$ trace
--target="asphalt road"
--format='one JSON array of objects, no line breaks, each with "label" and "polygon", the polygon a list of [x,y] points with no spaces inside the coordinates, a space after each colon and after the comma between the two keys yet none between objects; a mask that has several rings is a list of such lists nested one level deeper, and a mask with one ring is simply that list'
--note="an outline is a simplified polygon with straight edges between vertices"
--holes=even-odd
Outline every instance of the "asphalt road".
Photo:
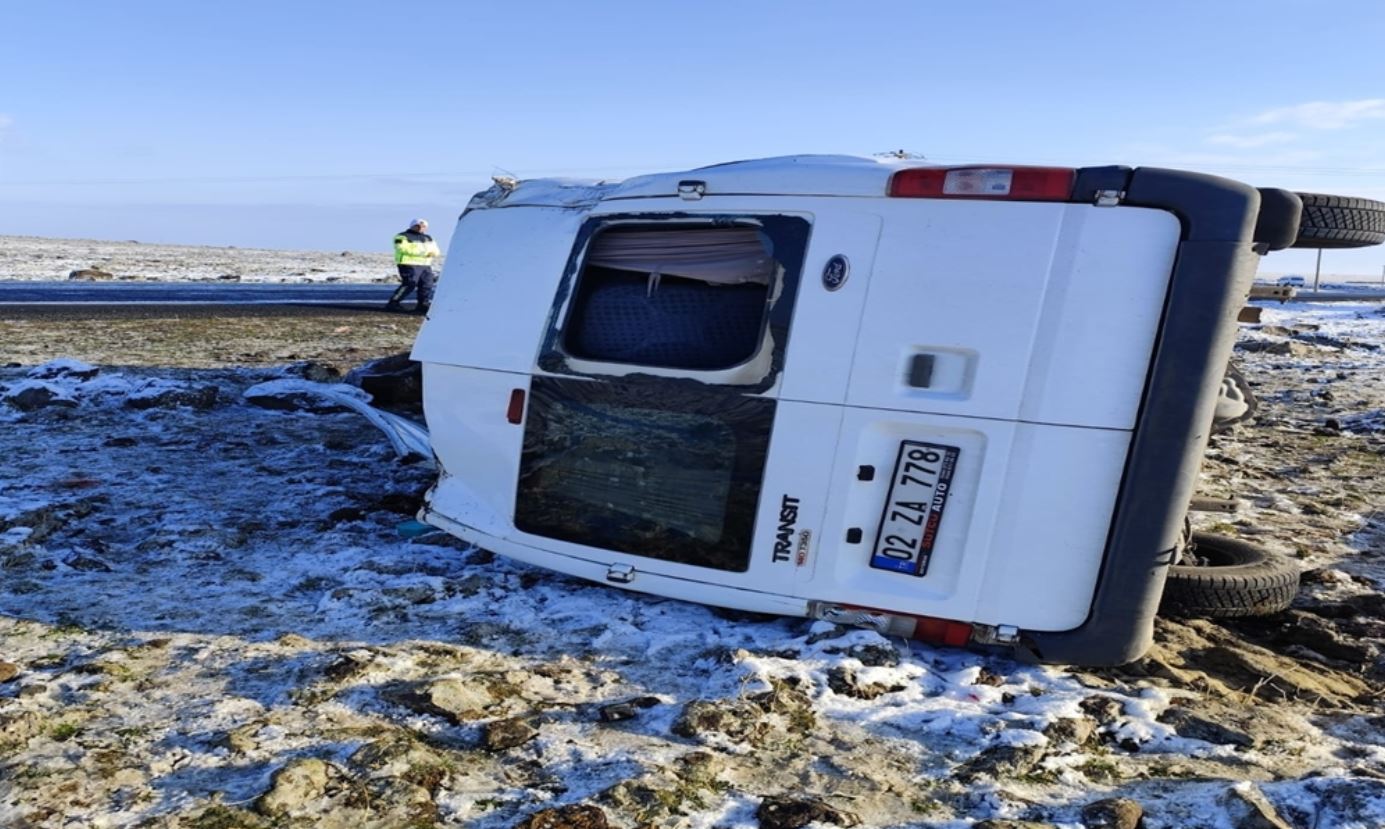
[{"label": "asphalt road", "polygon": [[1380,301],[1385,300],[1385,291],[1324,291],[1300,290],[1289,302],[1349,302]]},{"label": "asphalt road", "polygon": [[354,308],[383,306],[396,286],[387,284],[287,284],[191,283],[98,283],[55,281],[0,281],[0,306],[80,306],[91,307],[114,306],[316,306]]}]

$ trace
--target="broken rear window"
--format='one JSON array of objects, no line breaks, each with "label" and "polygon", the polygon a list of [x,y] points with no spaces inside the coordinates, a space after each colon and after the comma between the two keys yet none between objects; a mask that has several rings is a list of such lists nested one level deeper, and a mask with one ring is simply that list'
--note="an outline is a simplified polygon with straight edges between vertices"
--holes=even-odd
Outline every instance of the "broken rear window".
[{"label": "broken rear window", "polygon": [[566,353],[579,359],[644,366],[701,370],[726,369],[749,361],[764,345],[768,307],[784,272],[771,237],[756,225],[660,225],[621,225],[599,232],[592,240],[580,274],[562,342]]}]

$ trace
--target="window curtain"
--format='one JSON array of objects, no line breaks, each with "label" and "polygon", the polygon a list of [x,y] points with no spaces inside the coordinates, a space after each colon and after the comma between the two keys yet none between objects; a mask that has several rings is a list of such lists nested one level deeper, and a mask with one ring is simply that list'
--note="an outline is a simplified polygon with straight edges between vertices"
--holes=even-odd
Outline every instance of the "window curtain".
[{"label": "window curtain", "polygon": [[770,241],[758,229],[747,227],[728,228],[688,228],[664,230],[609,230],[597,236],[587,257],[587,265],[650,274],[650,291],[655,288],[661,275],[689,278],[715,284],[769,284],[777,269]]}]

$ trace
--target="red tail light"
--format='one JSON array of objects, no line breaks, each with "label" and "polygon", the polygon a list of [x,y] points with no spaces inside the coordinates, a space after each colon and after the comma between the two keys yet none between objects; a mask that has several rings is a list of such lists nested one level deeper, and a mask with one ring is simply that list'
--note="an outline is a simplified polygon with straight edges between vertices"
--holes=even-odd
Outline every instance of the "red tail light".
[{"label": "red tail light", "polygon": [[972,624],[949,620],[922,616],[915,617],[916,623],[914,632],[911,638],[921,641],[933,643],[939,643],[951,646],[964,646],[970,641],[973,631]]},{"label": "red tail light", "polygon": [[814,618],[841,624],[857,626],[875,630],[883,634],[900,636],[930,643],[957,646],[967,645],[973,637],[973,624],[938,618],[896,613],[861,607],[824,602],[809,602],[809,614]]},{"label": "red tail light", "polygon": [[980,199],[1028,201],[1066,201],[1071,197],[1076,171],[1070,168],[1015,166],[997,167],[970,166],[946,168],[912,168],[899,171],[890,178],[887,195],[894,197]]},{"label": "red tail light", "polygon": [[525,391],[522,389],[513,389],[510,395],[506,416],[509,423],[514,424],[521,424],[523,417],[525,398]]}]

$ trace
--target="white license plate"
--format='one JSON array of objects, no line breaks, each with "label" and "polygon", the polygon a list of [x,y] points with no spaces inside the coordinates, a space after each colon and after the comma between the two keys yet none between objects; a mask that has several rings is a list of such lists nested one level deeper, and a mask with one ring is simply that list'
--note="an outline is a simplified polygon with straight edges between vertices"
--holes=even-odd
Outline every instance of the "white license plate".
[{"label": "white license plate", "polygon": [[870,567],[918,576],[926,574],[950,491],[959,451],[958,447],[914,441],[901,441],[889,490],[870,561]]}]

